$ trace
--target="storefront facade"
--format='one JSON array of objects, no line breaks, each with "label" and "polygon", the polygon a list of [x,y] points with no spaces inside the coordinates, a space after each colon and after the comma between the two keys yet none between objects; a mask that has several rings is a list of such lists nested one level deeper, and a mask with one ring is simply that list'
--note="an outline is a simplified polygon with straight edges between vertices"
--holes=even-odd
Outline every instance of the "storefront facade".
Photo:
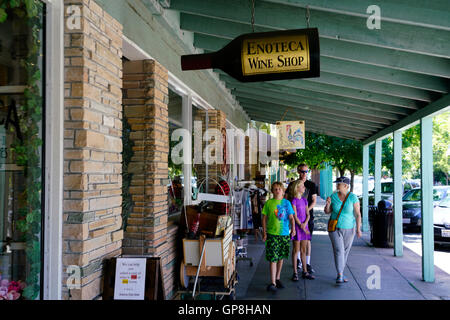
[{"label": "storefront facade", "polygon": [[[174,177],[169,171],[170,137],[173,128],[183,128],[192,132],[196,116],[206,112],[212,115],[210,121],[221,119],[219,128],[247,130],[249,119],[227,90],[210,71],[182,73],[179,65],[180,55],[191,52],[183,37],[172,12],[166,11],[157,3],[142,1],[105,1],[101,0],[37,1],[36,21],[42,25],[33,33],[32,27],[22,26],[10,16],[0,26],[3,33],[11,35],[2,46],[17,47],[17,54],[26,56],[31,47],[20,47],[20,37],[34,37],[37,50],[35,66],[41,77],[34,77],[19,68],[17,57],[1,52],[0,95],[5,121],[0,132],[5,153],[0,174],[2,214],[2,236],[1,278],[17,285],[22,299],[101,299],[104,279],[104,261],[123,255],[161,257],[165,299],[173,298],[176,288],[177,260],[176,243],[178,211],[169,212],[168,191]],[[25,170],[17,158],[8,158],[8,150],[22,134],[32,147],[27,155],[35,161],[24,162]],[[197,177],[193,164],[184,164],[179,170],[186,186]],[[26,114],[22,105],[27,105],[27,99],[38,115]],[[193,189],[184,187],[182,196],[191,202]],[[244,167],[230,166],[231,174],[242,175]],[[35,88],[34,97],[23,93],[26,88]],[[19,194],[29,195],[30,199],[22,199]],[[14,102],[18,107],[17,117],[14,113]],[[19,130],[28,124],[28,130]]]}]

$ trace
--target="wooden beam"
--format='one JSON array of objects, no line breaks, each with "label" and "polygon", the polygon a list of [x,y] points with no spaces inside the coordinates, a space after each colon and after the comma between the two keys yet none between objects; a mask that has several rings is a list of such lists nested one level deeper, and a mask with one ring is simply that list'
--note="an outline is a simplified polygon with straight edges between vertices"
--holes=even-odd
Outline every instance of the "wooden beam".
[{"label": "wooden beam", "polygon": [[[349,61],[332,57],[321,55],[320,60],[320,65],[321,71],[351,77],[381,82],[385,84],[392,84],[412,88],[431,91],[441,93],[447,93],[449,88],[448,81],[439,77],[435,77],[427,75],[394,69],[390,67],[382,66],[376,66],[359,62]],[[213,52],[219,50],[229,43],[230,40],[196,33],[194,35],[194,47],[203,49],[206,52]]]},{"label": "wooden beam", "polygon": [[[341,41],[329,38],[320,38],[320,53],[321,57],[326,57],[378,67],[382,67],[414,73],[445,78],[450,78],[450,66],[447,59],[410,53],[399,50],[395,50]],[[194,44],[201,48],[205,46],[202,37],[209,39],[214,38],[214,46],[205,48],[216,52],[219,40],[223,48],[223,43],[227,43],[239,34],[231,34],[229,29],[221,29],[230,26],[239,29],[239,25],[235,26],[235,23],[206,18],[210,26],[205,29],[198,26],[189,18],[185,18],[184,27],[195,33],[194,38]],[[242,33],[248,32],[246,25],[245,28],[241,28]]]},{"label": "wooden beam", "polygon": [[388,113],[403,115],[408,115],[412,113],[411,109],[406,108],[362,100],[353,98],[349,98],[321,92],[296,88],[290,87],[272,82],[248,83],[243,83],[225,75],[221,78],[225,81],[226,86],[231,90],[238,88],[254,90],[253,92],[259,91],[276,92],[290,96],[322,100],[330,102],[334,102],[338,100],[341,103],[349,106],[360,107],[365,109],[369,109],[387,112]]},{"label": "wooden beam", "polygon": [[[315,114],[299,114],[292,110],[291,110],[285,115],[291,118],[304,120],[307,121],[307,124],[312,124],[317,127],[328,128],[333,127],[339,129],[346,130],[352,132],[357,132],[362,133],[367,136],[374,130],[370,128],[357,126],[343,122],[338,122],[331,118],[327,118],[323,119],[322,117],[318,118],[313,115]],[[274,122],[281,120],[283,116],[284,112],[282,114],[273,110],[262,109],[259,107],[247,106],[247,105],[243,108],[247,112],[253,115],[263,114],[264,116],[268,115],[272,118]]]},{"label": "wooden beam", "polygon": [[[420,26],[435,29],[450,31],[450,20],[448,14],[448,3],[446,0],[420,1],[413,2],[406,0],[398,0],[394,1],[388,0],[378,0],[376,3],[381,9],[381,14],[380,18],[381,22],[386,21],[409,25]],[[338,1],[328,0],[316,0],[313,2],[309,0],[264,0],[264,1],[282,5],[298,7],[304,7],[308,6],[311,11],[311,15],[314,16],[314,11],[323,11],[348,16],[356,16],[364,18],[370,17],[367,13],[367,8],[374,4],[373,0],[361,0],[357,1],[349,0],[342,0]]]},{"label": "wooden beam", "polygon": [[447,95],[436,101],[430,104],[426,107],[417,111],[411,115],[401,120],[395,124],[389,127],[382,130],[368,139],[364,141],[364,145],[372,142],[379,138],[392,133],[397,130],[402,129],[416,122],[425,117],[450,109],[450,94]]},{"label": "wooden beam", "polygon": [[291,102],[283,100],[270,99],[266,97],[262,97],[253,95],[244,96],[243,94],[239,94],[237,97],[239,101],[246,102],[251,102],[256,103],[270,107],[271,106],[276,106],[289,107],[295,109],[300,109],[307,110],[318,114],[321,113],[331,114],[338,118],[352,118],[356,117],[361,120],[371,123],[380,124],[384,126],[388,126],[392,124],[392,121],[385,119],[383,119],[368,115],[357,114],[353,114],[349,112],[343,112],[339,110],[322,107],[295,104]]},{"label": "wooden beam", "polygon": [[[361,136],[353,133],[349,133],[344,131],[338,130],[319,128],[312,126],[307,127],[309,128],[305,128],[306,131],[333,136],[344,138],[344,139],[361,140],[362,138]],[[256,115],[255,114],[254,119],[258,119],[258,121],[262,121],[268,123],[274,123],[274,120],[266,116],[260,116]]]},{"label": "wooden beam", "polygon": [[[315,111],[308,110],[292,109],[293,114],[300,116],[313,116],[320,119],[329,121],[331,123],[344,123],[355,127],[355,129],[364,128],[371,130],[376,130],[384,126],[381,124],[373,123],[362,120],[358,118],[350,117],[345,116],[340,118],[336,117],[335,114],[324,113]],[[278,111],[277,114],[281,118],[283,114],[290,107],[288,106],[280,105],[264,103],[260,102],[256,102],[252,100],[246,100],[240,102],[244,110],[253,108],[262,113],[269,111]]]},{"label": "wooden beam", "polygon": [[231,90],[232,94],[239,98],[241,96],[246,97],[250,97],[256,96],[268,98],[268,102],[277,101],[289,103],[293,105],[317,107],[324,107],[344,112],[366,115],[368,114],[372,115],[376,118],[382,118],[397,121],[404,117],[394,114],[377,110],[369,109],[362,107],[358,107],[350,106],[336,102],[325,101],[311,97],[307,97],[300,95],[302,94],[294,96],[285,94],[272,90],[254,90],[240,86],[239,88]]},{"label": "wooden beam", "polygon": [[[269,84],[275,84],[293,89],[309,90],[310,91],[334,95],[336,96],[336,100],[339,100],[339,97],[359,99],[365,101],[378,103],[416,110],[427,105],[426,103],[408,99],[402,98],[360,90],[327,84],[317,83],[313,83],[308,81],[292,80],[280,80],[282,81],[270,82],[265,82]],[[236,82],[236,80],[227,75],[220,74],[220,79],[227,82],[232,81]]]},{"label": "wooden beam", "polygon": [[[383,27],[375,31],[366,28],[366,18],[343,16],[328,12],[315,11],[311,27],[319,27],[321,37],[338,39],[344,41],[400,50],[427,55],[450,58],[450,41],[446,41],[448,34],[446,30],[433,29],[410,25],[406,25],[390,22],[383,22]],[[217,19],[241,23],[250,26],[250,4],[237,0],[217,0],[213,1],[197,0],[186,1],[182,0],[171,0],[171,9],[194,15],[212,17]],[[255,8],[255,25],[273,30],[296,29],[306,27],[306,19],[298,19],[305,16],[306,10],[302,8],[285,6],[264,2],[260,2]],[[435,39],[441,39],[440,45],[436,46]]]}]

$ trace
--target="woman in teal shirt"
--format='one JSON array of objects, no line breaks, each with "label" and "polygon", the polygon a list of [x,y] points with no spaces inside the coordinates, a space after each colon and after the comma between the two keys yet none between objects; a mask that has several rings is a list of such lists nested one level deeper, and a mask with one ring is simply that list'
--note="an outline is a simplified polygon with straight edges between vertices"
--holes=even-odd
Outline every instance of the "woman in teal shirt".
[{"label": "woman in teal shirt", "polygon": [[[335,232],[329,232],[330,239],[333,247],[336,270],[337,270],[337,276],[336,283],[341,283],[349,281],[343,274],[347,260],[353,241],[356,232],[358,238],[362,236],[361,229],[361,218],[359,201],[356,195],[352,193],[350,193],[340,214]],[[330,219],[336,219],[343,203],[349,192],[350,180],[346,177],[340,177],[333,183],[337,183],[337,191],[327,198],[324,210],[327,214],[331,214]]]}]

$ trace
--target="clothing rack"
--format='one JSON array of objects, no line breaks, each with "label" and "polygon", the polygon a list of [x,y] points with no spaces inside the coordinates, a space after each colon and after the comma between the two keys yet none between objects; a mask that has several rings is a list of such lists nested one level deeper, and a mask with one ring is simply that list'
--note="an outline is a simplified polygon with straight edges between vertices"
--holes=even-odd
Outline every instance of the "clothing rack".
[{"label": "clothing rack", "polygon": [[[242,230],[254,229],[256,221],[259,229],[261,225],[261,208],[254,208],[254,203],[251,202],[255,195],[261,196],[267,194],[266,190],[251,185],[244,187],[238,187],[233,190],[233,196],[234,200],[233,209],[233,223],[235,232]],[[237,257],[236,261],[245,260],[250,261],[250,266],[253,266],[252,258],[248,257],[247,248],[248,242],[247,237],[240,238],[237,234],[235,234],[236,246],[236,253]],[[253,218],[253,213],[256,209],[259,215],[259,220]]]}]

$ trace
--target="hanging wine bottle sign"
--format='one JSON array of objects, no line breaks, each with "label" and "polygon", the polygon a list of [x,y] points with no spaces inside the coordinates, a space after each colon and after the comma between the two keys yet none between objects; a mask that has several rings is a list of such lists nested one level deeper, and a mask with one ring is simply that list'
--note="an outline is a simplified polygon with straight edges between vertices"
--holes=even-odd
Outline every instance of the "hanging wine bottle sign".
[{"label": "hanging wine bottle sign", "polygon": [[303,78],[320,77],[320,55],[318,29],[314,28],[245,34],[236,38],[219,51],[211,53],[191,55],[185,55],[181,57],[181,64],[182,70],[192,70],[214,68],[221,69],[236,79],[243,82],[251,82]]}]

